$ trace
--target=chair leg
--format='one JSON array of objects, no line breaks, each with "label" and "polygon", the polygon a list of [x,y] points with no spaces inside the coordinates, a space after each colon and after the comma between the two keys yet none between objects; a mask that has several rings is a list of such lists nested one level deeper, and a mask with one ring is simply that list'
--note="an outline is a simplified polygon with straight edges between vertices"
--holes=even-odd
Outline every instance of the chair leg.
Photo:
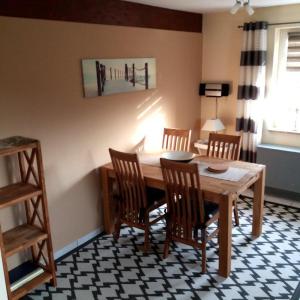
[{"label": "chair leg", "polygon": [[233,208],[234,212],[235,224],[235,226],[239,226],[239,218],[238,213],[237,200],[235,200],[234,203],[234,210]]},{"label": "chair leg", "polygon": [[167,258],[167,257],[169,253],[169,247],[171,240],[171,231],[170,224],[167,223],[169,223],[167,220],[166,233],[166,239],[164,245],[164,252],[163,257],[164,259]]},{"label": "chair leg", "polygon": [[122,220],[118,219],[115,225],[115,230],[113,236],[114,240],[117,242],[119,238],[120,234],[121,225],[121,221]]},{"label": "chair leg", "polygon": [[121,216],[122,216],[120,208],[120,204],[118,201],[116,204],[116,208],[115,212],[116,216],[115,231],[114,229],[113,237],[116,243],[118,240],[120,235],[121,223],[122,225]]},{"label": "chair leg", "polygon": [[149,229],[145,229],[145,233],[144,246],[144,253],[147,253],[149,249]]},{"label": "chair leg", "polygon": [[149,221],[149,214],[147,214],[149,213],[145,214],[145,223],[144,240],[144,253],[147,253],[149,248],[149,226],[150,228]]},{"label": "chair leg", "polygon": [[163,257],[164,259],[168,257],[169,252],[170,238],[167,237],[164,244],[164,252]]},{"label": "chair leg", "polygon": [[198,228],[194,228],[193,232],[194,236],[194,238],[197,242],[198,238]]},{"label": "chair leg", "polygon": [[206,229],[201,229],[201,242],[202,258],[202,273],[206,273]]},{"label": "chair leg", "polygon": [[220,221],[219,218],[217,224],[218,232],[218,236],[217,241],[218,239],[218,245],[220,245]]}]

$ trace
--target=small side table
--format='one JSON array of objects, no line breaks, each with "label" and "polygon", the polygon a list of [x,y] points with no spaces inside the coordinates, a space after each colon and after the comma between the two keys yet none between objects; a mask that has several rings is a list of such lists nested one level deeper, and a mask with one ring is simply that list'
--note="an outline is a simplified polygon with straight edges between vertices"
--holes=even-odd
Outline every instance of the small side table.
[{"label": "small side table", "polygon": [[206,155],[207,150],[208,146],[208,141],[206,140],[199,140],[194,143],[194,146],[197,150],[200,155]]}]

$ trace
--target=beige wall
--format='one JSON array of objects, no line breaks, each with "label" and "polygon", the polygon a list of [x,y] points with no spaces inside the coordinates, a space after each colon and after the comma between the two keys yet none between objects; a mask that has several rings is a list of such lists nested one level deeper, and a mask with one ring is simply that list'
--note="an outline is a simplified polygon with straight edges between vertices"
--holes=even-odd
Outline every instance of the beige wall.
[{"label": "beige wall", "polygon": [[[40,139],[42,144],[51,225],[55,251],[99,227],[102,223],[99,178],[96,168],[109,161],[108,146],[123,150],[131,150],[147,134],[149,149],[161,143],[161,131],[164,126],[170,126],[196,129],[195,138],[199,130],[198,125],[200,114],[200,99],[198,95],[198,87],[201,77],[202,35],[198,33],[190,33],[160,30],[61,22],[0,17],[0,34],[1,38],[0,57],[1,61],[0,76],[0,138],[16,135],[22,135]],[[123,57],[155,57],[157,64],[157,88],[153,90],[93,98],[83,98],[81,68],[81,58],[121,58]],[[12,226],[19,208],[0,212],[0,220],[5,229]],[[7,180],[2,160],[2,167],[0,172],[1,186]]]},{"label": "beige wall", "polygon": [[[288,5],[268,8],[256,9],[254,14],[251,18],[241,10],[236,15],[232,15],[228,12],[211,14],[204,15],[203,26],[203,56],[202,73],[203,81],[230,81],[232,84],[232,91],[230,95],[219,100],[219,117],[224,123],[227,133],[232,133],[235,131],[236,99],[239,74],[239,64],[242,39],[242,29],[236,28],[248,21],[267,21],[271,23],[278,22],[283,22],[300,21],[300,5]],[[300,139],[299,135],[285,133],[271,132],[264,129],[263,138],[263,142],[278,144],[300,146]],[[201,97],[201,120],[202,124],[207,118],[211,118],[215,116],[215,102],[204,97]],[[271,46],[274,27],[270,25],[268,33],[269,37],[268,69],[270,69],[272,56]],[[206,137],[206,133],[201,133],[202,137]]]}]

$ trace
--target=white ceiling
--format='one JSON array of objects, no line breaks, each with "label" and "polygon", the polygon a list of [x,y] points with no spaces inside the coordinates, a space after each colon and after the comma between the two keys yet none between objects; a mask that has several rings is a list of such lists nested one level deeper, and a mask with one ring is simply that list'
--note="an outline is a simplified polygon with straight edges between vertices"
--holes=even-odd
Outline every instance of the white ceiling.
[{"label": "white ceiling", "polygon": [[[219,11],[224,11],[228,10],[235,4],[235,0],[124,0],[126,1],[155,6],[160,7],[191,12],[202,13],[212,12]],[[300,4],[300,0],[250,0],[251,5],[253,8],[258,7],[264,7],[284,5],[293,4]]]}]

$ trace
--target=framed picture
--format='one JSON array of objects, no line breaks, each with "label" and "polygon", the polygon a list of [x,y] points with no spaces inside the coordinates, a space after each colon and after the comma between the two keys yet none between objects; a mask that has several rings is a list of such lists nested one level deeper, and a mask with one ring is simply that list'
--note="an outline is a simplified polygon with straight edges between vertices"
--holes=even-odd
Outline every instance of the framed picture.
[{"label": "framed picture", "polygon": [[84,90],[85,97],[89,97],[104,96],[116,93],[139,91],[156,88],[156,62],[155,58],[134,58],[132,59],[86,59],[82,60],[82,66]]}]

